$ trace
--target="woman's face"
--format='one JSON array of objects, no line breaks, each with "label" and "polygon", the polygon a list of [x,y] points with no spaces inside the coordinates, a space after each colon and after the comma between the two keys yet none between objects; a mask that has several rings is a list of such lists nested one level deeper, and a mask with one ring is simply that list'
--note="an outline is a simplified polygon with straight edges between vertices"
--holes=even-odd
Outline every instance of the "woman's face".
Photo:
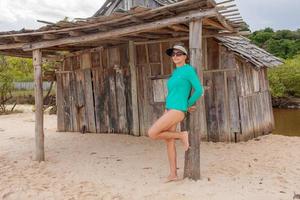
[{"label": "woman's face", "polygon": [[180,64],[178,65],[185,63],[185,61],[187,57],[182,51],[178,50],[174,50],[172,54],[172,59],[175,64]]}]

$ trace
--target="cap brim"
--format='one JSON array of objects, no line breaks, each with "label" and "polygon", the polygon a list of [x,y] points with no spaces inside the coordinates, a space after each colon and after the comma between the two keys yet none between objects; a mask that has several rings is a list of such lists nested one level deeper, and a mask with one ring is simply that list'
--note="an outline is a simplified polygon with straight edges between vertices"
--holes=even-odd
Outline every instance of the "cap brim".
[{"label": "cap brim", "polygon": [[169,56],[172,56],[173,50],[173,48],[170,48],[166,50],[166,54]]}]

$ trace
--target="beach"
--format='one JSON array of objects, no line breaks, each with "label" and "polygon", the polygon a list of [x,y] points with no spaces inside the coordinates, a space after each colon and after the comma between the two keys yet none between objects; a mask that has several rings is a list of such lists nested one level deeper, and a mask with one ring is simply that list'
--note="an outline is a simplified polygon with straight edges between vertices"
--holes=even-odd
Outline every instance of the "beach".
[{"label": "beach", "polygon": [[[45,162],[34,161],[35,143],[34,114],[29,108],[22,113],[6,115],[0,115],[0,198],[5,200],[12,199],[68,199],[133,200],[196,200],[200,199],[223,200],[292,200],[295,193],[300,195],[300,137],[291,137],[269,134],[246,142],[234,143],[216,143],[202,141],[200,145],[201,153],[201,180],[197,181],[186,179],[174,182],[164,183],[165,179],[169,172],[166,146],[163,141],[155,141],[145,137],[137,137],[121,134],[104,134],[56,132],[56,115],[44,114],[45,146]],[[181,143],[176,141],[179,177],[183,176],[184,153]]]}]

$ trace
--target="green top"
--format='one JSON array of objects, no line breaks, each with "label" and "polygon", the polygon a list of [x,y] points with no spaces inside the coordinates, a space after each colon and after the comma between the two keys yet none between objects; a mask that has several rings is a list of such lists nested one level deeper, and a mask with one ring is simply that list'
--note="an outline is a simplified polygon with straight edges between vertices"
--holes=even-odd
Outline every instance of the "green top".
[{"label": "green top", "polygon": [[[203,87],[200,81],[196,71],[195,68],[188,64],[184,64],[186,65],[176,67],[176,68],[171,75],[171,76],[167,81],[167,85],[168,93],[166,99],[166,108],[169,109],[173,109],[180,110],[186,112],[188,108],[189,107],[193,105],[204,93]],[[190,93],[193,86],[194,90],[194,91],[192,95],[190,97]]]}]

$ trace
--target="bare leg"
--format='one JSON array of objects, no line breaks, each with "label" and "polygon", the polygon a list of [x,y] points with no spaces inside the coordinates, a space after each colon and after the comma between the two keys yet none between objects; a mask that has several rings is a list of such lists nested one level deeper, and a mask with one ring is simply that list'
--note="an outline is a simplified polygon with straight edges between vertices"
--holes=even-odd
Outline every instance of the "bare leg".
[{"label": "bare leg", "polygon": [[177,157],[175,143],[175,139],[180,139],[185,145],[185,149],[187,149],[188,145],[188,133],[186,132],[184,133],[176,132],[176,127],[178,123],[184,119],[184,115],[185,114],[180,111],[173,110],[167,111],[165,110],[164,114],[154,123],[148,131],[148,134],[150,138],[155,139],[164,139],[166,143],[169,162],[170,172],[169,176],[167,178],[166,182],[178,180],[177,169]]},{"label": "bare leg", "polygon": [[[175,139],[167,139],[165,140],[167,147],[168,159],[169,161],[170,173],[168,177],[167,178],[166,182],[172,181],[178,179],[177,172],[177,156],[176,152]],[[175,124],[168,130],[171,131],[175,131],[176,129],[177,124]]]},{"label": "bare leg", "polygon": [[169,161],[170,173],[166,180],[167,182],[170,181],[178,179],[177,172],[177,157],[175,143],[175,139],[169,139],[167,140],[166,140],[168,156]]},{"label": "bare leg", "polygon": [[180,111],[176,110],[168,110],[170,111],[164,113],[164,115],[159,118],[151,127],[148,131],[148,134],[150,138],[155,139],[165,139],[163,140],[172,139],[180,139],[184,145],[185,150],[188,150],[189,145],[188,142],[188,134],[185,130],[184,132],[168,131],[168,129],[174,125],[175,125],[184,119],[184,113]]}]

